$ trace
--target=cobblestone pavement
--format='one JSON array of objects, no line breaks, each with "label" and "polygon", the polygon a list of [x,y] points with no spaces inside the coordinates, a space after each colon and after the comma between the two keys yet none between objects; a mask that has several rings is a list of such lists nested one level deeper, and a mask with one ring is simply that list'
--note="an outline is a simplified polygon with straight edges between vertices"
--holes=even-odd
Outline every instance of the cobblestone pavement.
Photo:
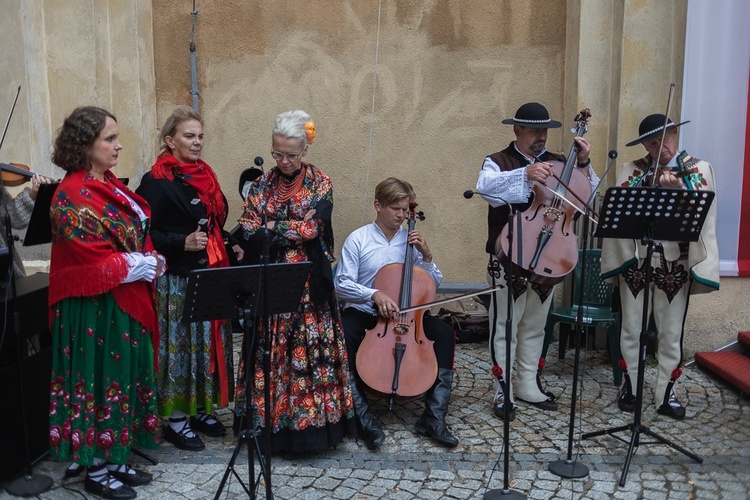
[{"label": "cobblestone pavement", "polygon": [[[573,365],[573,350],[560,362],[554,349],[550,351],[545,376],[547,388],[560,396],[561,410],[549,413],[520,403],[516,419],[510,426],[509,488],[533,499],[682,499],[750,499],[750,399],[693,365],[685,369],[678,395],[687,409],[686,420],[678,422],[657,414],[651,404],[645,405],[641,424],[704,459],[702,465],[666,445],[645,443],[653,440],[642,435],[641,444],[634,452],[624,487],[619,485],[632,431],[580,440],[580,435],[632,423],[633,415],[620,412],[614,403],[617,395],[606,351],[582,351],[580,379],[583,383],[574,428],[573,456],[590,469],[588,476],[578,479],[563,479],[547,471],[550,463],[567,457]],[[413,432],[413,425],[422,410],[421,400],[397,405],[389,412],[383,400],[373,403],[376,414],[385,425],[387,440],[377,452],[369,452],[361,441],[349,440],[323,455],[289,461],[275,455],[272,460],[272,493],[276,499],[403,499],[482,498],[487,491],[504,489],[502,423],[490,411],[493,394],[486,344],[462,344],[457,347],[456,380],[447,422],[462,443],[456,449],[446,449]],[[180,499],[213,498],[236,446],[231,430],[225,438],[207,438],[204,452],[181,451],[166,443],[153,454],[159,465],[151,465],[134,454],[133,465],[152,471],[154,479],[150,485],[136,488],[139,498]],[[46,499],[80,499],[83,492],[82,478],[69,480],[60,485],[66,465],[46,459],[36,465],[34,471],[54,478],[54,488],[38,497]],[[235,478],[231,477],[220,498],[243,498],[248,497]],[[646,370],[645,401],[651,401],[655,370],[652,361]],[[238,475],[248,482],[247,448],[239,454],[236,468]],[[222,420],[231,427],[232,413],[227,409],[218,411]],[[265,485],[261,485],[257,498],[265,498]],[[0,498],[9,498],[8,494],[0,490]]]}]

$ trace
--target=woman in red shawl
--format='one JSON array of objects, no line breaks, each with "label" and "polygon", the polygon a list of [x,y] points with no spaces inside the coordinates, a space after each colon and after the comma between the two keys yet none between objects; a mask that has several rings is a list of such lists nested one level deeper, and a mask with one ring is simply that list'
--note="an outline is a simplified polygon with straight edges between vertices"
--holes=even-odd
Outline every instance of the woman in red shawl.
[{"label": "woman in red shawl", "polygon": [[56,139],[52,161],[68,172],[57,189],[50,208],[52,235],[49,294],[53,347],[50,411],[50,452],[53,458],[61,460],[73,459],[77,464],[87,466],[86,491],[109,498],[134,498],[137,493],[130,487],[149,483],[151,475],[125,465],[132,444],[149,449],[156,449],[158,424],[154,376],[154,342],[158,337],[153,281],[164,272],[165,260],[154,251],[148,234],[150,213],[147,203],[118,180],[109,170],[117,164],[120,150],[119,131],[115,117],[103,109],[92,107],[75,109],[65,121]]},{"label": "woman in red shawl", "polygon": [[229,233],[222,229],[228,215],[227,203],[213,169],[200,158],[204,135],[200,115],[188,106],[179,106],[169,116],[161,130],[164,151],[158,157],[150,172],[144,175],[137,192],[149,202],[152,210],[152,236],[155,248],[167,258],[168,271],[157,283],[157,307],[161,334],[158,355],[157,388],[159,415],[170,420],[163,433],[164,439],[181,449],[196,451],[206,446],[195,430],[210,436],[225,436],[225,427],[212,414],[213,404],[224,408],[233,396],[233,362],[231,324],[228,320],[182,323],[187,276],[193,270],[230,266],[224,239],[240,262],[244,252]]}]

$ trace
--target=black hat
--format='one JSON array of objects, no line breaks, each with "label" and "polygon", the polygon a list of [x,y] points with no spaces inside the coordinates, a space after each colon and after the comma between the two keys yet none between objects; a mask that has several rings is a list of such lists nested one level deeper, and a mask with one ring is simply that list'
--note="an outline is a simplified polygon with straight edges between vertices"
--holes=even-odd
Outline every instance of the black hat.
[{"label": "black hat", "polygon": [[507,124],[517,125],[529,128],[543,129],[554,128],[558,128],[562,126],[560,122],[550,119],[548,111],[543,105],[535,102],[530,102],[519,107],[512,119],[506,119],[501,122]]},{"label": "black hat", "polygon": [[[651,114],[642,120],[639,126],[639,137],[636,139],[626,144],[627,147],[633,146],[644,142],[650,139],[664,130],[665,116],[664,114]],[[675,125],[670,118],[667,122],[667,129],[678,127],[691,121],[688,120]]]}]

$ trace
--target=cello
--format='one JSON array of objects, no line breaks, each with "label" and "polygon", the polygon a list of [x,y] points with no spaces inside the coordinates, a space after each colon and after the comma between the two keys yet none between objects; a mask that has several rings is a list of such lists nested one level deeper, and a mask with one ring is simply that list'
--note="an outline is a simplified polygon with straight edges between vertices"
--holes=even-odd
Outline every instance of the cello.
[{"label": "cello", "polygon": [[[559,283],[575,268],[578,258],[578,244],[577,237],[572,229],[572,221],[587,208],[585,201],[591,196],[591,185],[586,175],[574,167],[578,151],[575,140],[565,163],[556,160],[548,162],[553,165],[553,175],[547,179],[546,185],[536,182],[532,185],[533,199],[531,206],[522,213],[520,227],[517,231],[518,241],[514,242],[519,251],[512,251],[513,263],[519,274],[530,282],[540,285],[553,285]],[[509,225],[505,224],[496,242],[495,251],[502,264],[506,266],[509,247],[508,237]],[[587,130],[591,111],[586,107],[575,118],[577,124],[574,132],[576,137],[582,137]],[[574,201],[569,201],[565,195],[569,192],[574,195]]]},{"label": "cello", "polygon": [[[421,308],[411,307],[429,303],[433,300],[436,290],[435,282],[428,272],[414,265],[414,249],[412,244],[407,244],[404,263],[393,263],[382,267],[376,275],[373,287],[393,298],[399,296],[399,314],[392,318],[379,317],[377,325],[372,330],[367,330],[356,356],[356,368],[362,382],[374,391],[388,397],[390,409],[395,398],[412,399],[428,391],[436,381],[438,368],[432,340],[425,337],[423,327],[423,313],[429,306]],[[415,213],[416,201],[409,201],[408,231],[414,230],[416,217],[424,221],[423,212]]]}]

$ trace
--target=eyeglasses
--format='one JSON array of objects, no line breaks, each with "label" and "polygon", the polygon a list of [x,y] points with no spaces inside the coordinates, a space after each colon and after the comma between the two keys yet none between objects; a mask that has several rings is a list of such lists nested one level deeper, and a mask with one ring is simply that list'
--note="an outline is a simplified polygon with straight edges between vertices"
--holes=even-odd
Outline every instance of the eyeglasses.
[{"label": "eyeglasses", "polygon": [[296,153],[284,153],[276,151],[271,151],[271,155],[274,160],[280,161],[285,158],[291,162],[295,161],[295,160],[301,156],[302,152]]}]

